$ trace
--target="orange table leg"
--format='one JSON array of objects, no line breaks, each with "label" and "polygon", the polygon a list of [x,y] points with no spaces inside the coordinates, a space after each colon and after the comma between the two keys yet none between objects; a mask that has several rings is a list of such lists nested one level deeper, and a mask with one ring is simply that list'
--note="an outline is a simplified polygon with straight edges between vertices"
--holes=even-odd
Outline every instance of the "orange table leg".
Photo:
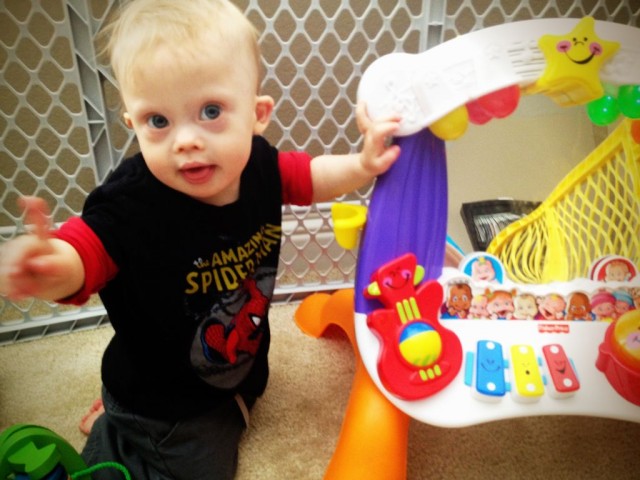
[{"label": "orange table leg", "polygon": [[362,362],[355,340],[354,313],[354,290],[342,290],[332,294],[313,294],[305,299],[295,313],[296,322],[302,331],[317,338],[321,336],[329,325],[333,324],[344,330],[351,342],[355,354],[356,368],[351,392],[337,446],[325,475],[325,480],[405,480],[406,475],[409,417],[394,406],[383,396],[371,379]]}]

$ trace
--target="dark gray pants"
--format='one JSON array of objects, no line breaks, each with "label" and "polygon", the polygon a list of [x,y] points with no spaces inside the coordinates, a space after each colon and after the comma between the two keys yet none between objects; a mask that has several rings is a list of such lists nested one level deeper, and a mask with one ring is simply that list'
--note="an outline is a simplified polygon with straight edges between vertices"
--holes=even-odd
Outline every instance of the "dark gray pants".
[{"label": "dark gray pants", "polygon": [[[81,456],[90,467],[102,462],[118,462],[126,467],[134,480],[229,480],[234,478],[237,467],[239,441],[247,425],[243,402],[232,398],[215,406],[205,415],[179,422],[169,422],[141,417],[123,408],[103,388],[103,401],[106,413],[97,418]],[[123,475],[114,469],[104,469],[92,474],[95,480],[123,479]]]}]

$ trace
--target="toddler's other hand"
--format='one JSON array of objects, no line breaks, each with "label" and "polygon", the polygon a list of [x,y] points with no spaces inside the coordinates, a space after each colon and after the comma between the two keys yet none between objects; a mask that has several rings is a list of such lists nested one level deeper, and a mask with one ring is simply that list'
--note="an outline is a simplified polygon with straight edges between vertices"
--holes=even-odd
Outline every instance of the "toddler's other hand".
[{"label": "toddler's other hand", "polygon": [[361,102],[357,105],[356,116],[358,127],[364,138],[364,142],[361,154],[361,162],[364,169],[368,171],[374,176],[376,176],[386,172],[397,159],[400,153],[400,146],[389,144],[389,140],[398,129],[401,119],[399,115],[377,120],[373,120],[368,116],[365,103]]}]

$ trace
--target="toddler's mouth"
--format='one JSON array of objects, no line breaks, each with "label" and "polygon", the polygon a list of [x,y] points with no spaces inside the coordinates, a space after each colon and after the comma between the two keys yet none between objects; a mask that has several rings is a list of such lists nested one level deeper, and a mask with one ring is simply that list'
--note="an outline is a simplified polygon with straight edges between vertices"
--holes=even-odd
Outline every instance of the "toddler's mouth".
[{"label": "toddler's mouth", "polygon": [[186,166],[180,169],[180,172],[187,182],[194,184],[198,184],[205,183],[210,180],[213,175],[215,168],[214,166],[208,165],[199,164],[195,165]]}]

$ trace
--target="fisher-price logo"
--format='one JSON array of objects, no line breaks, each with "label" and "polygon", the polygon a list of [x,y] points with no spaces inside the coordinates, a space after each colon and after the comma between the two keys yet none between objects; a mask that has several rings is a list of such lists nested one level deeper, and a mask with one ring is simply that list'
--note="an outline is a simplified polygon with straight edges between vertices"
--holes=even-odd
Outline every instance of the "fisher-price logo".
[{"label": "fisher-price logo", "polygon": [[563,333],[567,334],[570,333],[570,326],[567,324],[543,324],[538,324],[538,329],[539,333]]}]

